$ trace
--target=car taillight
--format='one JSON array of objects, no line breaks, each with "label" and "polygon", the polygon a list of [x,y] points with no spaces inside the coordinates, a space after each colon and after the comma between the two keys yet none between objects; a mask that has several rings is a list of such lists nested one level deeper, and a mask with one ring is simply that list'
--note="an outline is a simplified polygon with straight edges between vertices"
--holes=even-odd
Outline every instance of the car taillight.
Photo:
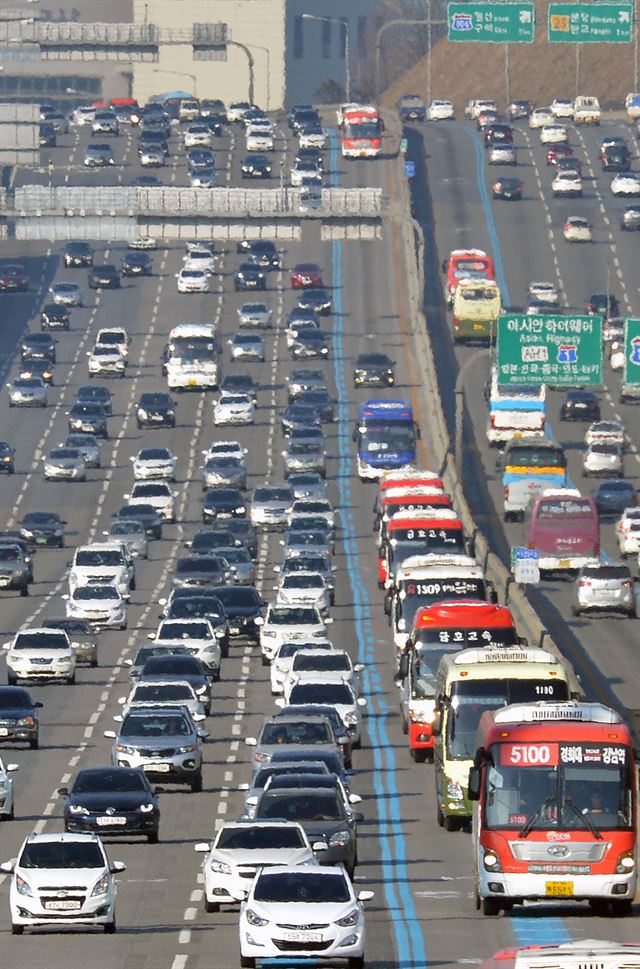
[{"label": "car taillight", "polygon": [[495,414],[492,413],[490,416],[490,424],[492,428],[495,427]]},{"label": "car taillight", "polygon": [[589,580],[581,579],[579,582],[579,588],[591,588],[592,584],[593,583]]},{"label": "car taillight", "polygon": [[503,489],[503,500],[507,502],[509,495],[509,486],[505,485]]},{"label": "car taillight", "polygon": [[623,589],[630,589],[634,586],[633,585],[632,581],[628,580],[624,580],[621,584]]}]

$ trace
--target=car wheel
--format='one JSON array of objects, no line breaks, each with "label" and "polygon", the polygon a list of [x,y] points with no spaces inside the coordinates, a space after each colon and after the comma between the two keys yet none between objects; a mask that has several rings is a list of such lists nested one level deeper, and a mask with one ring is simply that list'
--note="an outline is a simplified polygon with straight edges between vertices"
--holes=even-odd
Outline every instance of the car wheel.
[{"label": "car wheel", "polygon": [[198,793],[202,792],[203,788],[203,784],[202,773],[200,772],[190,783],[191,793]]},{"label": "car wheel", "polygon": [[74,685],[76,681],[75,671],[74,674],[66,679],[66,681],[68,685]]},{"label": "car wheel", "polygon": [[494,917],[500,914],[500,905],[498,900],[491,897],[482,899],[482,910],[484,916]]},{"label": "car wheel", "polygon": [[349,957],[348,962],[349,969],[364,969],[365,961],[363,955],[358,957]]},{"label": "car wheel", "polygon": [[21,597],[28,597],[29,595],[29,590],[27,585],[23,585],[20,590],[20,593]]},{"label": "car wheel", "polygon": [[12,935],[22,935],[24,932],[24,926],[12,923],[11,930]]},{"label": "car wheel", "polygon": [[147,835],[147,843],[152,844],[157,844],[159,841],[159,833],[157,828],[155,831]]},{"label": "car wheel", "polygon": [[438,802],[437,807],[437,814],[436,819],[439,827],[444,827],[444,815],[440,804]]},{"label": "car wheel", "polygon": [[268,657],[263,654],[261,656],[261,666],[266,667],[270,666],[270,661]]},{"label": "car wheel", "polygon": [[458,818],[451,816],[445,816],[443,826],[446,831],[451,832],[456,831],[460,829],[460,821]]},{"label": "car wheel", "polygon": [[415,763],[424,763],[427,761],[428,749],[417,749],[410,749],[410,755],[412,759]]},{"label": "car wheel", "polygon": [[105,934],[115,934],[117,926],[115,916],[112,921],[104,924],[103,928]]},{"label": "car wheel", "polygon": [[204,903],[204,910],[210,915],[214,912],[220,912],[220,902],[210,902],[208,898],[205,898]]},{"label": "car wheel", "polygon": [[240,961],[241,969],[255,969],[256,962],[255,958],[251,957],[246,957],[241,954]]},{"label": "car wheel", "polygon": [[133,576],[130,582],[129,587],[131,591],[135,591],[136,589],[136,580]]}]

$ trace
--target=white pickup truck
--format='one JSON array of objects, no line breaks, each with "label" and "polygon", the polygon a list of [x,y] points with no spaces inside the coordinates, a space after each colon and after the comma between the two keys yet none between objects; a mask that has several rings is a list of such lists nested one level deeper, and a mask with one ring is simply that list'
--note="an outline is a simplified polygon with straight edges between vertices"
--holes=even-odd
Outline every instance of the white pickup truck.
[{"label": "white pickup truck", "polygon": [[574,121],[576,125],[580,124],[599,125],[601,118],[601,110],[599,102],[597,98],[592,96],[577,96],[574,102]]}]

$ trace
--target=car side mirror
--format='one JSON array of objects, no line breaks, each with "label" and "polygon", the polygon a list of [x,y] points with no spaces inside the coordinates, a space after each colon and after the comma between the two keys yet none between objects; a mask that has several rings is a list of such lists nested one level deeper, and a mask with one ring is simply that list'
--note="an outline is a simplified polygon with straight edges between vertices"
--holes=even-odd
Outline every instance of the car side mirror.
[{"label": "car side mirror", "polygon": [[362,797],[360,795],[354,794],[350,794],[348,798],[350,804],[354,804],[359,803],[362,801]]},{"label": "car side mirror", "polygon": [[257,739],[254,737],[245,737],[245,744],[248,746],[253,747],[257,747]]},{"label": "car side mirror", "polygon": [[0,864],[0,871],[7,873],[11,873],[14,871],[16,862],[14,861],[8,861]]},{"label": "car side mirror", "polygon": [[371,890],[364,890],[359,892],[357,897],[359,901],[364,902],[371,900],[375,896],[375,892]]},{"label": "car side mirror", "polygon": [[58,796],[65,797],[69,797],[69,791],[67,787],[59,787],[56,792]]},{"label": "car side mirror", "polygon": [[115,861],[110,864],[109,869],[112,874],[116,874],[124,872],[126,869],[126,864],[120,861]]},{"label": "car side mirror", "polygon": [[366,698],[362,697],[358,697],[356,701],[356,703],[359,707],[363,708],[367,706],[367,702]]},{"label": "car side mirror", "polygon": [[112,730],[108,730],[103,732],[103,734],[106,738],[111,739],[116,739],[116,732]]},{"label": "car side mirror", "polygon": [[201,853],[206,853],[211,850],[209,842],[199,842],[194,845],[194,851]]},{"label": "car side mirror", "polygon": [[359,663],[354,665],[354,671],[358,673],[363,672],[366,668],[366,664],[362,663]]},{"label": "car side mirror", "polygon": [[166,789],[160,786],[156,787],[154,787],[153,792],[156,796],[166,793]]},{"label": "car side mirror", "polygon": [[437,737],[441,735],[442,725],[441,717],[441,713],[439,711],[435,716],[433,721],[431,730],[433,736]]},{"label": "car side mirror", "polygon": [[37,701],[33,704],[35,708],[41,709],[45,706],[44,705],[41,701]]}]

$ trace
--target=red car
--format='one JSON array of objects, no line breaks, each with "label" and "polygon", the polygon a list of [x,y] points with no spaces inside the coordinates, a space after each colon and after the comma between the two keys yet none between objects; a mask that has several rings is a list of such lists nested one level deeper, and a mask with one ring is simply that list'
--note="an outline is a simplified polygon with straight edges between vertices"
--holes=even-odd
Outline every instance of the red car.
[{"label": "red car", "polygon": [[322,272],[320,267],[314,263],[300,263],[293,267],[291,274],[291,289],[303,289],[323,287]]},{"label": "red car", "polygon": [[560,157],[571,157],[573,153],[571,148],[567,143],[549,144],[546,154],[547,165],[555,165],[557,161]]},{"label": "red car", "polygon": [[6,264],[0,268],[0,292],[5,291],[24,291],[28,290],[29,284],[29,278],[22,265],[18,264]]}]

